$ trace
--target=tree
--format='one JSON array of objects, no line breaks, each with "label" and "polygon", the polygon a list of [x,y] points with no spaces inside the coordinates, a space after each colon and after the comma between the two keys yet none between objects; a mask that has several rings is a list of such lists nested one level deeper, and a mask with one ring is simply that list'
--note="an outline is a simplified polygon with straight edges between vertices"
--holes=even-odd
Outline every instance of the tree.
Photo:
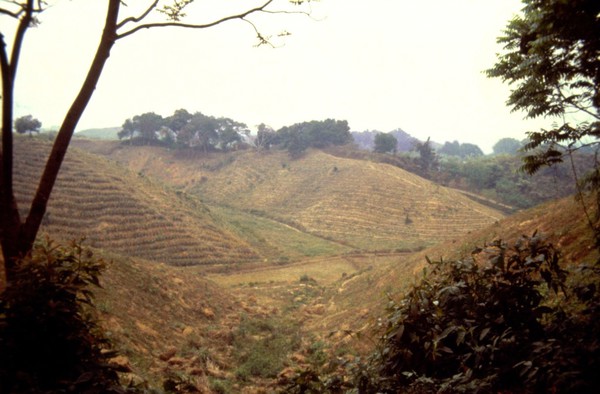
[{"label": "tree", "polygon": [[459,156],[461,155],[460,148],[460,143],[456,140],[452,142],[446,141],[443,146],[439,149],[439,153],[442,154],[450,156]]},{"label": "tree", "polygon": [[[600,3],[596,0],[523,0],[524,6],[522,13],[509,22],[503,36],[498,38],[498,42],[504,44],[504,52],[498,55],[498,62],[486,72],[489,77],[497,77],[513,86],[507,103],[515,110],[524,110],[528,118],[549,117],[556,119],[551,129],[527,133],[530,141],[522,148],[530,154],[524,156],[523,170],[532,174],[544,166],[550,166],[566,159],[572,160],[572,153],[584,147],[598,147],[600,142],[600,20]],[[597,193],[600,184],[600,172],[597,166],[582,182]],[[600,228],[596,227],[591,217],[587,213],[588,221],[597,234],[597,244],[600,248]],[[579,198],[584,192],[580,189]]]},{"label": "tree", "polygon": [[446,141],[444,145],[439,150],[439,154],[444,154],[450,156],[457,156],[463,158],[484,156],[481,150],[477,145],[469,143],[465,143],[461,144],[456,140],[452,142]]},{"label": "tree", "polygon": [[436,165],[438,160],[434,150],[431,145],[429,136],[426,141],[422,143],[417,141],[414,148],[419,154],[418,163],[424,175],[428,174],[430,169]]},{"label": "tree", "polygon": [[122,128],[118,133],[118,138],[121,139],[128,138],[130,145],[132,140],[135,133],[135,128],[131,119],[128,119],[123,123]]},{"label": "tree", "polygon": [[192,148],[199,148],[206,152],[214,148],[217,142],[219,136],[218,131],[219,125],[217,120],[213,117],[204,115],[200,112],[196,112],[192,116],[187,124],[179,131],[177,140],[179,144]]},{"label": "tree", "polygon": [[276,141],[276,134],[272,127],[269,126],[262,123],[257,126],[257,135],[254,141],[255,146],[259,150],[268,150]]},{"label": "tree", "polygon": [[392,134],[388,133],[377,133],[374,139],[374,152],[383,153],[396,153],[397,149],[397,139]]},{"label": "tree", "polygon": [[15,122],[15,130],[20,134],[25,134],[29,131],[30,137],[32,132],[38,133],[42,125],[38,119],[32,117],[32,115],[27,115],[16,119]]},{"label": "tree", "polygon": [[[264,0],[257,5],[241,12],[221,17],[206,23],[196,23],[184,21],[185,13],[194,0],[174,0],[170,3],[159,5],[159,0],[148,0],[143,12],[138,15],[120,16],[121,7],[125,4],[120,0],[108,0],[103,30],[96,52],[80,90],[68,111],[58,132],[38,185],[26,218],[22,220],[13,187],[13,139],[12,132],[13,120],[14,88],[23,41],[28,29],[38,23],[38,16],[49,6],[45,1],[25,0],[2,2],[0,9],[0,15],[14,22],[15,32],[11,48],[7,50],[7,44],[4,33],[0,33],[0,69],[2,76],[2,148],[0,160],[0,242],[4,259],[6,278],[10,282],[13,276],[13,269],[19,257],[28,254],[31,250],[46,210],[47,204],[75,128],[91,98],[113,47],[118,41],[126,38],[142,30],[174,27],[194,29],[204,29],[235,20],[247,23],[257,35],[259,45],[270,44],[267,37],[259,32],[250,17],[261,14],[294,13],[309,13],[298,9],[292,10],[277,10],[272,7],[276,4],[287,3],[297,7],[312,0],[292,0],[286,1]],[[157,12],[167,19],[159,22],[152,16]],[[7,24],[3,24],[3,29],[8,28]]]},{"label": "tree", "polygon": [[173,115],[165,119],[165,125],[176,134],[189,122],[192,116],[186,109],[177,109]]},{"label": "tree", "polygon": [[235,121],[229,118],[222,117],[217,119],[217,126],[218,140],[217,145],[221,150],[226,151],[235,146],[242,141],[242,135],[248,136],[250,131],[245,123]]},{"label": "tree", "polygon": [[310,147],[319,148],[324,148],[334,145],[343,145],[352,141],[352,136],[349,130],[348,121],[342,120],[327,119],[323,121],[313,121],[294,124],[290,126],[285,126],[278,130],[276,137],[277,143],[294,155],[298,155]]},{"label": "tree", "polygon": [[483,156],[483,152],[482,151],[477,145],[470,143],[463,143],[460,147],[460,155],[462,158],[473,157],[478,157]]},{"label": "tree", "polygon": [[133,119],[127,119],[124,123],[121,131],[119,131],[118,135],[120,139],[129,137],[130,144],[135,139],[139,141],[142,144],[152,144],[159,140],[159,134],[165,123],[163,117],[153,112],[150,112],[134,116]]},{"label": "tree", "polygon": [[505,154],[512,155],[516,154],[521,147],[521,143],[517,139],[511,138],[502,138],[495,143],[492,149],[495,155]]}]

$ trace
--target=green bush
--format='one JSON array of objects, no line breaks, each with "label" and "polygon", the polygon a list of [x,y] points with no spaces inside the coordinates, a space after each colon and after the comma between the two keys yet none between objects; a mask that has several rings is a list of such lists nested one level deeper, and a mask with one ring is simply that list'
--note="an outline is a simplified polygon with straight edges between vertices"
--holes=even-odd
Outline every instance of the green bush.
[{"label": "green bush", "polygon": [[286,387],[286,392],[303,393],[335,393],[348,392],[371,393],[540,393],[544,392],[567,393],[597,393],[600,355],[600,296],[597,290],[600,283],[600,268],[599,264],[578,267],[568,279],[567,272],[559,266],[559,252],[541,237],[535,234],[531,237],[523,237],[512,247],[498,240],[482,249],[475,250],[470,258],[457,261],[429,262],[431,268],[401,301],[390,300],[386,317],[381,321],[384,331],[376,349],[368,359],[345,362],[343,372],[336,370],[334,374],[315,365],[299,372]]},{"label": "green bush", "polygon": [[549,392],[595,392],[598,364],[600,331],[597,317],[598,295],[593,293],[586,301],[588,313],[596,315],[581,320],[579,313],[567,313],[560,303],[567,294],[566,273],[559,265],[559,253],[539,236],[523,237],[511,248],[499,240],[474,252],[472,258],[458,261],[430,263],[433,269],[400,302],[390,301],[385,328],[378,350],[360,373],[355,373],[355,385],[366,392]]},{"label": "green bush", "polygon": [[96,322],[89,285],[99,286],[98,277],[105,266],[104,261],[94,258],[90,251],[83,249],[80,243],[74,242],[67,247],[59,246],[47,240],[35,245],[32,255],[18,262],[14,279],[0,295],[0,392],[6,393],[37,392],[110,392],[118,389],[118,377],[115,368],[106,362],[114,355]]}]

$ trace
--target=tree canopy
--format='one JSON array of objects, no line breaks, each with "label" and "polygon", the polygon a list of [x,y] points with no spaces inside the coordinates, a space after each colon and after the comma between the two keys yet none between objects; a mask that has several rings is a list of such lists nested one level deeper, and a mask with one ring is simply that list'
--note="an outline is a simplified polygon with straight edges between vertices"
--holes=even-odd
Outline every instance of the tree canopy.
[{"label": "tree canopy", "polygon": [[312,121],[299,123],[289,126],[284,126],[276,132],[274,143],[294,154],[299,154],[309,147],[320,148],[336,145],[343,145],[352,141],[352,137],[347,121],[342,120],[327,119],[323,121]]},{"label": "tree canopy", "polygon": [[398,142],[395,136],[389,133],[377,133],[374,139],[374,152],[383,153],[395,153],[397,150],[397,144]]},{"label": "tree canopy", "polygon": [[31,135],[32,132],[40,133],[39,132],[42,125],[40,121],[31,115],[27,115],[17,118],[15,121],[15,129],[17,133],[22,134],[28,133]]},{"label": "tree canopy", "polygon": [[527,133],[531,141],[523,148],[532,153],[525,157],[524,171],[532,173],[544,165],[549,165],[563,160],[564,155],[585,145],[597,145],[600,134],[600,18],[600,2],[593,0],[524,0],[523,12],[509,22],[503,36],[499,37],[498,42],[504,45],[504,52],[498,55],[498,62],[490,69],[486,71],[488,76],[499,78],[513,86],[507,103],[516,111],[524,110],[529,118],[552,117],[557,121],[551,129]]},{"label": "tree canopy", "polygon": [[512,155],[516,154],[521,147],[522,146],[521,142],[516,139],[512,138],[502,138],[495,143],[492,149],[495,155],[506,154]]},{"label": "tree canopy", "polygon": [[418,164],[421,170],[423,176],[428,176],[430,170],[437,165],[438,159],[436,153],[432,147],[431,142],[429,136],[425,142],[419,142],[415,143],[414,149],[419,155]]},{"label": "tree canopy", "polygon": [[457,156],[462,158],[483,156],[483,152],[481,150],[477,145],[469,143],[462,143],[462,144],[455,140],[456,141],[450,142],[446,142],[438,151],[438,153],[447,155],[452,156]]},{"label": "tree canopy", "polygon": [[[523,0],[524,6],[522,13],[511,20],[498,42],[505,45],[503,53],[499,54],[497,63],[487,71],[487,76],[500,78],[511,85],[512,89],[507,103],[515,110],[524,110],[528,118],[549,117],[556,120],[551,128],[527,133],[530,141],[522,148],[528,153],[524,158],[523,170],[531,174],[543,167],[559,163],[568,158],[572,161],[574,152],[583,148],[599,149],[600,137],[600,17],[600,3],[596,0]],[[596,160],[593,169],[577,184],[597,193],[600,185],[600,169]],[[600,231],[583,204],[588,220],[596,235],[596,244],[600,248]],[[582,198],[583,189],[579,187],[578,196]],[[600,209],[600,199],[596,200]]]},{"label": "tree canopy", "polygon": [[215,150],[225,151],[231,149],[241,142],[243,135],[248,135],[249,129],[245,124],[226,117],[217,118],[212,116],[205,115],[200,112],[196,112],[192,114],[185,109],[177,109],[172,116],[164,118],[160,115],[150,112],[135,116],[125,121],[118,135],[120,139],[127,139],[130,143],[174,146],[181,148],[196,148],[204,151]]}]

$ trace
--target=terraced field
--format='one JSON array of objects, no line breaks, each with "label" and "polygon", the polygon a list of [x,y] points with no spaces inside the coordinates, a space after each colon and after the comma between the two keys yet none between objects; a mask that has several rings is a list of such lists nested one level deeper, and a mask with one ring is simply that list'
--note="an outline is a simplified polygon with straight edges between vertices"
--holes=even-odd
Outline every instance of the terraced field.
[{"label": "terraced field", "polygon": [[[62,168],[43,223],[43,230],[51,233],[54,238],[70,239],[86,236],[90,245],[125,255],[140,257],[173,265],[226,265],[257,261],[260,257],[246,242],[220,227],[206,207],[195,199],[161,186],[140,175],[135,175],[125,169],[96,156],[71,148]],[[20,208],[25,212],[34,192],[34,179],[38,179],[50,144],[37,139],[16,138],[15,187]]]},{"label": "terraced field", "polygon": [[[340,241],[361,249],[402,249],[418,247],[454,237],[471,229],[481,228],[504,216],[500,213],[479,205],[451,190],[438,186],[398,168],[387,165],[339,158],[316,151],[299,160],[287,163],[285,155],[270,155],[259,161],[251,155],[244,155],[218,173],[223,176],[209,178],[195,189],[212,200],[224,201],[236,207],[263,210],[292,222],[311,233]],[[241,204],[239,196],[247,196]]]},{"label": "terraced field", "polygon": [[88,142],[86,148],[105,154],[136,171],[141,171],[197,196],[211,204],[237,209],[253,215],[277,221],[309,234],[345,245],[351,249],[400,251],[417,249],[462,235],[489,225],[504,217],[502,213],[477,203],[452,189],[445,188],[391,165],[336,157],[320,151],[310,151],[302,158],[292,161],[285,152],[258,153],[251,151],[181,157],[178,153],[155,147],[128,147],[107,143],[103,145]]}]

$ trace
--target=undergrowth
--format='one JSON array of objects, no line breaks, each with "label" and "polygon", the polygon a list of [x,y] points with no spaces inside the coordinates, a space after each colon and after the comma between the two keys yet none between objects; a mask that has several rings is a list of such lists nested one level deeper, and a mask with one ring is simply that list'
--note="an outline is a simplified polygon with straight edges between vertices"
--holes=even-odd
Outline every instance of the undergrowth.
[{"label": "undergrowth", "polygon": [[485,393],[508,392],[514,393],[563,392],[593,393],[597,391],[600,348],[599,292],[600,272],[599,264],[579,266],[570,273],[575,280],[567,280],[569,272],[560,266],[560,253],[541,236],[535,234],[531,237],[523,237],[511,247],[499,240],[473,252],[470,258],[454,261],[429,261],[429,269],[418,283],[399,301],[390,298],[386,317],[382,320],[384,331],[374,352],[366,359],[341,360],[335,372],[313,367],[301,369],[287,386],[284,392],[301,393],[348,392],[371,393]]},{"label": "undergrowth", "polygon": [[73,242],[67,246],[61,246],[48,239],[36,243],[31,255],[17,262],[14,277],[0,296],[0,393],[59,392],[90,393],[123,392],[118,383],[117,366],[110,364],[109,360],[115,353],[98,324],[90,286],[99,286],[99,277],[106,264],[93,256],[92,252],[82,247],[80,242]]}]

